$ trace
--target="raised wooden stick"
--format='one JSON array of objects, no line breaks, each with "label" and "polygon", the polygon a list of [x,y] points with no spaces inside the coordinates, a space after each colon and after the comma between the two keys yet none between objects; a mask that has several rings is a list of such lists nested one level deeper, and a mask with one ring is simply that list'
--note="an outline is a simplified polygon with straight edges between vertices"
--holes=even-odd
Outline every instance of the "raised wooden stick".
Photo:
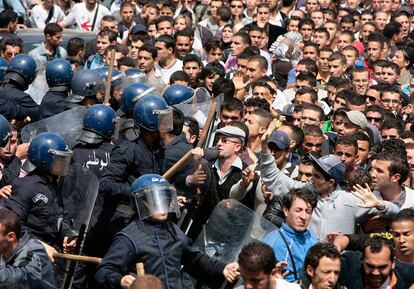
[{"label": "raised wooden stick", "polygon": [[108,72],[108,76],[106,80],[105,94],[104,97],[104,104],[109,104],[110,94],[112,78],[112,74],[114,65],[115,57],[115,49],[112,49],[110,52],[110,62]]},{"label": "raised wooden stick", "polygon": [[[206,138],[207,137],[208,129],[215,118],[216,109],[217,105],[216,101],[213,101],[209,112],[208,117],[204,126],[204,128],[197,144],[197,147],[201,147],[203,145]],[[167,179],[168,179],[172,176],[184,165],[193,157],[193,154],[191,150],[190,150],[168,170],[164,173],[163,177]]]}]

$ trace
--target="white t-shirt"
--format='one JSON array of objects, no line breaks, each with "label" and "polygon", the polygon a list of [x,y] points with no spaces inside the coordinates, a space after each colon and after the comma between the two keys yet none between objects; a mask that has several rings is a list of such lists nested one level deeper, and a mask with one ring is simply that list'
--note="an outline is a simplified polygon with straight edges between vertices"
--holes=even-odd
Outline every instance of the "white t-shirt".
[{"label": "white t-shirt", "polygon": [[[37,28],[43,28],[46,26],[45,22],[49,15],[49,11],[45,10],[42,5],[35,5],[32,10],[30,20],[32,27]],[[49,23],[57,23],[61,22],[64,18],[65,16],[62,10],[59,6],[55,5],[54,4],[53,9],[54,9],[52,18],[50,19]]]},{"label": "white t-shirt", "polygon": [[[110,11],[105,6],[101,5],[96,5],[95,9],[92,11],[87,10],[85,3],[76,3],[72,8],[69,14],[64,18],[63,23],[68,27],[75,26],[75,29],[83,31],[92,31],[99,32],[99,25],[101,20],[105,15],[109,15]],[[93,22],[96,10],[97,8],[98,11],[94,27],[92,27]]]},{"label": "white t-shirt", "polygon": [[169,84],[170,82],[170,78],[173,73],[180,70],[183,70],[183,63],[181,60],[177,59],[176,58],[176,62],[171,67],[167,68],[163,68],[159,65],[158,61],[155,65],[155,68],[161,77],[164,82],[164,83]]}]

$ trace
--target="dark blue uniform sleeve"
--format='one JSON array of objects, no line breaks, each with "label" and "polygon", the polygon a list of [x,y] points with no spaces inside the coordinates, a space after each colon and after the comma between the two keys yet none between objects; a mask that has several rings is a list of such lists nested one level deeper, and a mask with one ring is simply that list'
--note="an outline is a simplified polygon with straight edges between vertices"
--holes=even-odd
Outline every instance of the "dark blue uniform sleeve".
[{"label": "dark blue uniform sleeve", "polygon": [[107,197],[114,197],[118,195],[124,195],[125,197],[129,197],[130,186],[130,182],[128,179],[130,175],[131,169],[134,164],[134,154],[128,147],[125,143],[121,143],[114,148],[111,153],[109,165],[105,168],[100,181],[100,192],[104,194]]},{"label": "dark blue uniform sleeve", "polygon": [[127,276],[130,265],[134,263],[135,253],[134,247],[130,240],[126,237],[122,235],[118,234],[115,238],[109,250],[98,267],[95,276],[95,281],[99,288],[104,289],[116,289],[121,288],[120,281],[125,274]]},{"label": "dark blue uniform sleeve", "polygon": [[12,183],[14,179],[18,178],[20,173],[22,163],[20,159],[16,157],[14,157],[10,163],[3,168],[2,173],[3,175],[0,181],[0,187],[11,184]]},{"label": "dark blue uniform sleeve", "polygon": [[15,182],[12,187],[12,194],[10,198],[6,200],[5,204],[6,208],[11,210],[15,212],[18,216],[20,220],[23,225],[27,223],[28,216],[32,205],[30,193],[19,185],[19,183]]},{"label": "dark blue uniform sleeve", "polygon": [[22,120],[24,119],[28,116],[28,112],[24,109],[26,108],[20,106],[16,104],[0,98],[0,114],[1,114],[9,120],[15,119]]}]

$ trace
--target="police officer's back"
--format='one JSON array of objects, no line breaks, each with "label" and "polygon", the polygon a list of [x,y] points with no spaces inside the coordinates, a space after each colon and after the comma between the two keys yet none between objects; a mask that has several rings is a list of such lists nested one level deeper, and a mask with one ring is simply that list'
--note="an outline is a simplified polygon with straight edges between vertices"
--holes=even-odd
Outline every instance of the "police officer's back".
[{"label": "police officer's back", "polygon": [[46,72],[46,79],[49,86],[49,90],[44,96],[40,105],[40,113],[42,118],[46,118],[60,113],[67,109],[66,97],[67,99],[69,92],[72,78],[73,74],[71,65],[66,60],[61,58],[57,58],[47,63]]},{"label": "police officer's back", "polygon": [[20,54],[12,59],[7,68],[6,74],[1,82],[0,91],[0,104],[1,106],[0,111],[4,116],[10,120],[13,119],[23,119],[28,116],[33,121],[39,119],[39,107],[32,98],[28,94],[24,92],[35,79],[37,71],[36,63],[30,55]]},{"label": "police officer's back", "polygon": [[66,98],[67,105],[68,109],[73,108],[77,106],[89,106],[98,103],[103,96],[103,83],[101,77],[97,71],[89,69],[79,70],[74,72],[71,82],[72,93]]},{"label": "police officer's back", "polygon": [[83,128],[80,136],[73,148],[72,162],[81,164],[92,171],[99,179],[105,167],[109,164],[111,151],[113,147],[111,141],[115,128],[116,115],[114,111],[111,107],[101,104],[97,104],[88,108],[83,119]]}]

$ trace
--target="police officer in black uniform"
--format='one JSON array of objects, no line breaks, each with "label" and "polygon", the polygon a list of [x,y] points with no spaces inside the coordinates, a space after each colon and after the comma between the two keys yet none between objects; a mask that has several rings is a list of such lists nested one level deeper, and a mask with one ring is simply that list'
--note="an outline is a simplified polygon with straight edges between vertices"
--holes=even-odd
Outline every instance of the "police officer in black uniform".
[{"label": "police officer in black uniform", "polygon": [[110,159],[110,155],[113,145],[111,142],[111,137],[113,136],[116,124],[116,117],[115,112],[111,107],[101,104],[96,104],[88,108],[83,119],[83,128],[80,136],[73,148],[72,163],[79,163],[90,170],[99,178],[101,175],[104,169],[109,163]]},{"label": "police officer in black uniform", "polygon": [[231,282],[238,274],[234,269],[238,266],[234,263],[227,265],[204,254],[196,247],[192,246],[192,241],[174,224],[168,220],[168,212],[175,213],[178,218],[180,213],[175,189],[162,176],[155,174],[145,174],[133,182],[131,189],[131,200],[132,206],[139,217],[117,234],[109,250],[98,267],[95,279],[98,286],[103,289],[122,288],[127,288],[135,278],[129,273],[135,271],[136,262],[143,262],[146,274],[153,274],[162,280],[166,289],[177,289],[182,288],[180,269],[183,264],[186,271],[195,277],[204,281],[213,288],[219,288],[225,277]]},{"label": "police officer in black uniform", "polygon": [[28,154],[28,159],[32,167],[36,167],[26,177],[15,180],[12,186],[13,192],[10,198],[6,200],[5,204],[6,208],[14,211],[19,217],[25,230],[41,240],[51,245],[61,246],[65,236],[70,236],[68,226],[63,226],[62,217],[63,215],[62,204],[57,187],[57,177],[66,173],[70,163],[71,153],[63,139],[58,134],[46,132],[40,134],[33,139],[29,147]]},{"label": "police officer in black uniform", "polygon": [[60,113],[67,109],[66,99],[68,96],[70,89],[71,82],[73,75],[72,68],[68,61],[61,58],[57,58],[47,63],[46,72],[46,79],[49,86],[49,90],[44,96],[40,105],[40,113],[42,118],[46,118]]},{"label": "police officer in black uniform", "polygon": [[[144,174],[151,173],[161,173],[164,157],[164,151],[160,144],[160,131],[168,131],[172,129],[172,108],[168,106],[162,97],[153,95],[148,95],[139,99],[135,105],[134,114],[135,125],[139,127],[141,132],[140,137],[133,142],[125,139],[115,146],[110,155],[110,162],[104,171],[100,179],[100,193],[105,197],[104,210],[104,214],[110,224],[110,234],[106,233],[107,242],[105,246],[109,246],[109,242],[113,235],[127,225],[131,219],[133,213],[129,205],[129,193],[131,183],[138,177]],[[104,238],[101,238],[101,245],[105,242]]]},{"label": "police officer in black uniform", "polygon": [[[73,148],[72,163],[78,163],[89,169],[99,178],[110,160],[110,154],[113,147],[111,141],[116,125],[116,117],[115,112],[111,107],[101,104],[96,104],[88,108],[83,119],[83,128],[80,136]],[[86,237],[83,253],[88,255],[97,256],[102,256],[107,248],[100,242],[96,242],[96,238],[100,238],[100,236],[105,236],[107,229],[107,225],[105,215],[105,210],[103,209],[104,201],[103,195],[98,195],[93,211],[89,226],[89,232]],[[72,288],[85,288],[87,283],[93,284],[93,276],[95,272],[95,266],[86,264],[78,264]]]},{"label": "police officer in black uniform", "polygon": [[39,106],[34,101],[31,96],[24,92],[34,80],[36,76],[36,71],[37,67],[34,59],[28,55],[24,54],[19,54],[12,59],[7,68],[6,73],[0,85],[0,113],[10,120],[15,119],[23,120],[27,117],[30,117],[31,121],[35,121],[39,119]]},{"label": "police officer in black uniform", "polygon": [[71,81],[72,94],[69,95],[66,99],[67,104],[68,108],[73,108],[77,106],[90,106],[100,102],[103,96],[103,82],[101,77],[97,71],[89,69],[82,69],[84,70],[75,71]]}]

